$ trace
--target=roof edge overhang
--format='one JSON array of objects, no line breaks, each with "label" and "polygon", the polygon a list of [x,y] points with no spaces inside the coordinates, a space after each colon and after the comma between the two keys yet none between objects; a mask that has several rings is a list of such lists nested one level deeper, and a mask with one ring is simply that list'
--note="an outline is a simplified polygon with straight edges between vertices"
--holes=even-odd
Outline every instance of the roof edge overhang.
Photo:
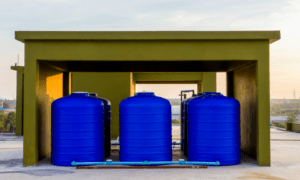
[{"label": "roof edge overhang", "polygon": [[186,40],[244,40],[269,40],[270,44],[280,39],[280,31],[15,31],[15,39],[24,43],[27,41],[50,41],[54,40],[63,41],[100,41],[104,40],[107,41],[136,40],[173,40],[177,41]]},{"label": "roof edge overhang", "polygon": [[23,72],[24,70],[24,66],[11,66],[11,70],[13,70]]}]

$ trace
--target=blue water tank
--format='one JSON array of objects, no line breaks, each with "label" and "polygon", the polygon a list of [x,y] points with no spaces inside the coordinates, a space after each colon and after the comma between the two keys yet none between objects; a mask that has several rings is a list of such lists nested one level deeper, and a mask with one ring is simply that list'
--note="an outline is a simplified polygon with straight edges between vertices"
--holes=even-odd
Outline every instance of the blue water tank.
[{"label": "blue water tank", "polygon": [[54,165],[67,166],[71,166],[71,161],[83,162],[104,161],[104,106],[102,101],[96,98],[89,97],[88,93],[73,93],[70,95],[56,100],[52,103],[51,110],[51,160]]},{"label": "blue water tank", "polygon": [[181,150],[183,150],[185,156],[187,156],[187,145],[188,147],[187,141],[188,137],[187,136],[187,130],[188,125],[187,125],[188,107],[188,102],[192,99],[194,98],[202,95],[202,93],[198,93],[197,95],[193,95],[192,97],[186,99],[181,102]]},{"label": "blue water tank", "polygon": [[172,124],[171,119],[171,105],[169,101],[163,98],[154,96],[154,93],[142,92],[143,93],[138,93],[134,96],[123,100],[120,104],[120,155],[120,161],[172,161],[172,132],[171,128]]},{"label": "blue water tank", "polygon": [[98,99],[102,100],[102,101],[104,105],[104,141],[105,157],[109,157],[111,154],[111,105],[110,101],[104,98],[98,97],[96,93],[89,93],[89,96],[99,98]]},{"label": "blue water tank", "polygon": [[219,161],[221,165],[230,165],[239,164],[241,156],[240,145],[240,103],[235,99],[230,97],[226,97],[219,93],[203,93],[201,97],[194,98],[188,102],[188,161]]}]

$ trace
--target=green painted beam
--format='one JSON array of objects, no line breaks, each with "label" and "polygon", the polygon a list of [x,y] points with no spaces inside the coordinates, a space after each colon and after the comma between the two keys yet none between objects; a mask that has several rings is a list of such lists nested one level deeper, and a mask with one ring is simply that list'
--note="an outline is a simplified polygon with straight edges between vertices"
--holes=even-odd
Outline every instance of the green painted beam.
[{"label": "green painted beam", "polygon": [[[232,61],[251,61],[255,61],[261,52],[258,48],[259,43],[268,42],[267,40],[245,41],[232,40],[230,41],[198,41],[123,41],[100,41],[102,42],[94,41],[29,41],[25,43],[25,46],[30,43],[36,57],[36,60],[49,62],[50,61],[56,62],[64,64],[69,61],[78,61],[82,62],[89,61],[133,61],[131,62],[140,61],[180,61],[184,62],[195,61],[209,62]],[[168,64],[169,68],[173,66],[173,64]],[[78,64],[76,65],[79,67],[82,65]],[[203,66],[207,66],[204,63]]]}]

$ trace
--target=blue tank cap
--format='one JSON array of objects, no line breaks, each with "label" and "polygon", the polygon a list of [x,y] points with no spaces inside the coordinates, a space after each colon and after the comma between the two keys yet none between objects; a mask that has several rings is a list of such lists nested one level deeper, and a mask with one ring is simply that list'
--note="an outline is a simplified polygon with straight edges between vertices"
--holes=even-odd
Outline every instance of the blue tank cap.
[{"label": "blue tank cap", "polygon": [[89,93],[85,92],[72,92],[71,95],[82,96],[89,96]]},{"label": "blue tank cap", "polygon": [[152,92],[138,92],[138,94],[137,92],[135,96],[154,96],[156,95]]},{"label": "blue tank cap", "polygon": [[97,97],[97,94],[95,93],[89,93],[89,96],[93,97]]}]

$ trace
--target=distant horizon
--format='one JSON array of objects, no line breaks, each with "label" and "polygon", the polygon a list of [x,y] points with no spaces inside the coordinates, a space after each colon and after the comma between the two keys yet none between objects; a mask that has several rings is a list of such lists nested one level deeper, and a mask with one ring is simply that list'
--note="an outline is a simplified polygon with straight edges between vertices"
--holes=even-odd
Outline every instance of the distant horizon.
[{"label": "distant horizon", "polygon": [[16,100],[16,98],[11,98],[13,99],[9,98],[6,98],[0,97],[0,100]]},{"label": "distant horizon", "polygon": [[[300,102],[300,99],[279,99],[277,98],[273,99],[275,98],[270,98],[270,100],[299,100]],[[180,101],[180,98],[166,98],[169,99],[179,99]]]},{"label": "distant horizon", "polygon": [[[291,99],[283,98],[270,98],[270,100],[300,100],[300,98],[296,99],[298,98]],[[16,98],[12,98],[14,99],[0,97],[0,100],[16,100]],[[180,100],[180,97],[176,98],[165,98],[168,99],[176,99]]]}]

